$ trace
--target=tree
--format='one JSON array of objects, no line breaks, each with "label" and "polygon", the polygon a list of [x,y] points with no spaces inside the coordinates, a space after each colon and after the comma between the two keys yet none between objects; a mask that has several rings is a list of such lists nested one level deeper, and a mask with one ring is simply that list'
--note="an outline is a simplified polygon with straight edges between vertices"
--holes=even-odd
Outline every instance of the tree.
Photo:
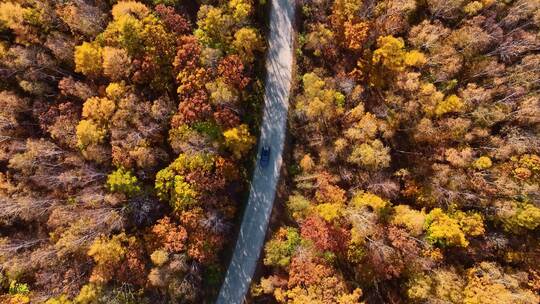
[{"label": "tree", "polygon": [[96,95],[96,89],[89,85],[83,82],[74,80],[72,77],[64,77],[59,81],[58,86],[59,89],[64,96],[74,97],[84,101]]},{"label": "tree", "polygon": [[50,298],[44,303],[46,304],[70,304],[72,303],[69,299],[65,294],[63,294],[57,297],[51,298]]},{"label": "tree", "polygon": [[86,120],[82,119],[79,123],[76,129],[77,139],[77,146],[81,149],[85,149],[89,146],[98,144],[103,142],[106,135],[106,131],[101,128],[90,120]]},{"label": "tree", "polygon": [[239,159],[243,157],[246,153],[250,151],[256,140],[250,133],[246,124],[241,124],[240,126],[227,130],[223,132],[226,147],[231,150],[235,158]]},{"label": "tree", "polygon": [[245,23],[248,19],[249,16],[252,12],[252,5],[251,1],[247,0],[230,0],[228,3],[228,8],[232,10],[232,15],[235,22],[240,24]]},{"label": "tree", "polygon": [[168,201],[175,210],[183,210],[188,209],[200,203],[198,199],[200,194],[198,190],[199,185],[195,184],[186,179],[190,173],[195,171],[210,172],[214,169],[215,163],[215,156],[208,154],[196,154],[191,156],[187,154],[180,154],[178,158],[166,168],[159,171],[156,176],[155,188],[160,199]]},{"label": "tree", "polygon": [[56,7],[56,12],[61,20],[66,23],[73,33],[80,33],[87,37],[92,38],[99,34],[106,25],[107,15],[100,6],[91,4],[83,1],[75,1],[77,2],[72,2]]},{"label": "tree", "polygon": [[348,159],[349,162],[363,167],[369,170],[379,170],[388,167],[390,164],[390,160],[389,148],[384,146],[380,140],[376,139],[368,143],[364,143],[356,147],[354,147],[352,152]]},{"label": "tree", "polygon": [[101,295],[102,291],[102,287],[99,285],[91,283],[84,285],[81,289],[78,295],[76,296],[75,301],[76,303],[87,304],[93,304],[97,302]]},{"label": "tree", "polygon": [[285,267],[289,266],[291,259],[301,242],[301,238],[299,233],[295,228],[287,227],[281,227],[275,234],[272,238],[265,246],[265,253],[264,264],[270,266],[274,266]]},{"label": "tree", "polygon": [[194,34],[202,44],[217,48],[224,48],[232,39],[230,31],[233,21],[232,17],[221,8],[217,8],[209,5],[203,5],[199,10],[197,17],[197,23],[198,27]]},{"label": "tree", "polygon": [[538,219],[540,218],[540,208],[537,207],[530,203],[526,203],[514,201],[500,201],[495,204],[497,219],[501,221],[505,230],[515,233],[522,233],[526,231],[526,229],[533,230],[539,225]]},{"label": "tree", "polygon": [[403,38],[396,38],[390,35],[391,36],[382,36],[377,39],[377,44],[378,48],[374,51],[372,61],[376,64],[381,63],[383,66],[391,71],[398,72],[403,71],[408,66],[421,66],[427,61],[421,52],[415,50],[407,52],[404,50],[405,44]]},{"label": "tree", "polygon": [[234,86],[239,90],[243,90],[250,83],[250,78],[245,75],[246,73],[245,67],[239,55],[229,55],[220,60],[218,67],[218,74],[223,77],[226,83]]},{"label": "tree", "polygon": [[314,169],[315,165],[315,164],[313,160],[309,154],[305,154],[300,161],[299,165],[302,170],[302,171],[307,173],[312,171]]},{"label": "tree", "polygon": [[341,253],[345,252],[349,237],[348,232],[344,228],[335,227],[330,223],[317,216],[311,216],[302,222],[300,230],[302,238],[312,241],[316,248],[322,252],[329,251],[336,253]]},{"label": "tree", "polygon": [[102,48],[98,45],[91,43],[85,42],[81,45],[75,47],[75,53],[74,57],[76,66],[75,71],[80,72],[87,76],[91,77],[95,77],[99,75],[102,71],[103,62],[102,55]]},{"label": "tree", "polygon": [[345,131],[345,135],[348,139],[356,141],[364,142],[366,141],[375,139],[376,136],[379,130],[383,129],[381,121],[376,118],[372,113],[367,113],[362,116],[360,120],[351,127]]},{"label": "tree", "polygon": [[446,19],[455,19],[459,17],[461,9],[465,6],[466,1],[462,0],[443,1],[439,0],[430,0],[427,2],[429,11],[435,16]]},{"label": "tree", "polygon": [[311,30],[306,36],[304,45],[305,49],[313,51],[315,56],[335,56],[335,54],[331,54],[336,52],[334,45],[334,41],[335,35],[326,25],[322,23],[318,23],[311,26]]},{"label": "tree", "polygon": [[185,250],[187,237],[187,233],[185,228],[173,222],[170,218],[166,216],[158,221],[152,228],[151,231],[155,238],[155,242],[165,249],[168,253],[179,253]]},{"label": "tree", "polygon": [[76,128],[80,119],[79,114],[80,110],[75,103],[67,102],[56,105],[50,107],[47,112],[43,113],[39,116],[40,124],[42,129],[50,134],[51,138],[55,140],[60,145],[72,148],[77,148],[77,143]]},{"label": "tree", "polygon": [[123,17],[128,15],[133,16],[139,19],[142,19],[148,15],[151,11],[145,5],[139,2],[133,1],[123,1],[125,2],[120,2],[114,5],[111,12],[114,19],[117,20]]},{"label": "tree", "polygon": [[[155,8],[155,10],[158,15],[163,21],[169,29],[180,35],[184,35],[189,33],[191,29],[191,25],[188,19],[184,15],[176,13],[173,7],[165,5],[171,5],[166,3],[158,4]],[[175,0],[168,2],[177,2]]]},{"label": "tree", "polygon": [[230,129],[236,127],[238,127],[241,123],[240,119],[237,113],[230,109],[226,107],[222,107],[221,109],[214,112],[213,116],[217,124],[223,129]]},{"label": "tree", "polygon": [[462,277],[461,278],[454,268],[440,268],[434,270],[434,273],[430,275],[422,274],[417,275],[409,281],[408,286],[407,294],[409,298],[414,301],[419,301],[431,299],[437,299],[451,303],[461,303],[463,300],[463,290],[465,283]]},{"label": "tree", "polygon": [[127,171],[123,168],[119,168],[108,175],[107,180],[107,186],[111,192],[119,192],[124,193],[129,196],[137,195],[141,190],[141,189],[136,176],[133,175],[131,171]]},{"label": "tree", "polygon": [[403,226],[414,236],[419,236],[423,233],[424,229],[424,223],[426,215],[424,211],[419,211],[412,209],[406,205],[398,205],[394,207],[395,213],[391,221],[393,225],[398,225]]},{"label": "tree", "polygon": [[519,287],[519,278],[510,274],[505,273],[496,263],[483,262],[475,267],[471,268],[467,271],[468,282],[464,290],[464,298],[463,303],[470,304],[485,303],[485,304],[510,302],[523,304],[536,303],[540,300],[540,298],[529,290],[523,289]]},{"label": "tree", "polygon": [[261,52],[265,49],[265,45],[258,31],[254,28],[249,27],[245,27],[238,30],[234,35],[234,39],[232,42],[232,46],[237,54],[245,61],[249,63],[253,62],[255,53],[256,51]]},{"label": "tree", "polygon": [[342,94],[334,90],[325,88],[326,84],[324,80],[314,73],[307,73],[302,78],[304,93],[297,97],[296,111],[298,116],[305,116],[310,121],[323,125],[335,119],[344,112],[343,110],[339,105],[337,101],[343,97]]},{"label": "tree", "polygon": [[20,126],[21,116],[26,112],[30,110],[30,102],[25,98],[23,98],[15,93],[10,91],[0,91],[0,134],[5,136],[10,135],[10,133],[16,134]]},{"label": "tree", "polygon": [[221,248],[226,240],[223,236],[223,231],[219,229],[220,223],[219,221],[216,222],[217,226],[209,225],[212,221],[212,213],[205,213],[204,210],[199,207],[195,207],[190,210],[181,212],[180,217],[180,224],[187,229],[188,235],[187,252],[189,257],[200,263],[208,265],[211,263],[215,262],[218,256],[218,248]]},{"label": "tree", "polygon": [[459,50],[464,54],[465,58],[470,58],[486,52],[489,48],[493,41],[493,38],[485,31],[479,26],[474,24],[467,24],[455,31],[449,36],[449,40],[454,44],[455,48]]},{"label": "tree", "polygon": [[204,88],[206,74],[206,70],[200,66],[199,61],[201,54],[201,46],[195,36],[182,36],[180,39],[180,44],[173,62],[174,70],[177,74],[176,79],[179,85],[177,92],[181,97],[188,96],[196,92],[201,95],[198,91]]},{"label": "tree", "polygon": [[290,195],[287,204],[287,208],[291,216],[297,221],[301,220],[307,217],[311,210],[311,202],[300,194]]},{"label": "tree", "polygon": [[130,73],[128,67],[132,64],[128,54],[124,49],[120,49],[109,47],[104,47],[102,52],[103,62],[103,74],[108,77],[113,81],[117,81],[125,77]]},{"label": "tree", "polygon": [[484,226],[482,217],[478,214],[473,213],[469,214],[459,211],[453,214],[449,215],[445,213],[440,208],[436,208],[428,213],[425,220],[424,229],[426,229],[426,238],[430,243],[445,246],[456,246],[467,247],[469,243],[465,236],[478,236],[484,234]]},{"label": "tree", "polygon": [[76,42],[74,38],[68,35],[61,32],[53,32],[48,36],[44,46],[51,50],[57,60],[70,65],[73,65],[74,61],[73,55]]},{"label": "tree", "polygon": [[362,1],[358,0],[338,0],[333,3],[332,10],[332,24],[338,29],[343,26],[346,21],[350,21],[356,16],[362,5]]},{"label": "tree", "polygon": [[315,193],[315,199],[320,203],[328,203],[340,205],[346,202],[345,191],[338,186],[334,185],[332,182],[332,176],[327,173],[323,172],[317,176],[317,181],[318,187]]},{"label": "tree", "polygon": [[464,103],[463,103],[462,99],[455,95],[451,95],[447,97],[442,101],[438,103],[435,109],[435,113],[437,116],[441,116],[447,113],[458,112],[463,112],[465,107]]},{"label": "tree", "polygon": [[346,47],[352,50],[356,50],[357,51],[362,49],[368,37],[369,28],[369,24],[365,22],[352,23],[351,21],[347,21],[344,25],[345,29],[344,36],[345,34],[345,39],[344,43]]},{"label": "tree", "polygon": [[37,11],[33,11],[32,8],[25,8],[18,3],[12,1],[6,2],[0,4],[0,22],[2,22],[2,25],[12,30],[16,37],[18,42],[26,44],[39,41],[38,31],[32,27],[28,17],[32,15],[32,13],[38,13]]},{"label": "tree", "polygon": [[360,191],[354,195],[349,204],[356,208],[362,208],[367,207],[378,214],[385,212],[385,209],[390,206],[390,202],[389,202],[374,194],[368,192]]},{"label": "tree", "polygon": [[221,79],[217,79],[216,81],[212,82],[206,84],[206,88],[210,95],[210,100],[213,104],[223,106],[232,106],[236,105],[239,99],[239,95],[238,91],[231,86],[227,84]]},{"label": "tree", "polygon": [[292,260],[289,273],[288,290],[284,291],[277,289],[274,293],[277,300],[286,303],[301,303],[305,301],[309,303],[339,303],[337,299],[346,298],[350,296],[358,295],[358,291],[353,291],[353,294],[348,294],[348,289],[344,279],[340,272],[333,268],[325,261],[320,258],[310,251],[306,251],[303,253],[295,256]]},{"label": "tree", "polygon": [[474,167],[479,170],[483,170],[488,169],[492,167],[492,163],[491,159],[487,156],[482,156],[480,157],[474,161],[473,166]]},{"label": "tree", "polygon": [[92,272],[91,281],[96,282],[107,282],[112,279],[113,275],[112,271],[117,268],[119,263],[123,261],[127,253],[127,247],[132,244],[137,240],[133,237],[128,237],[125,233],[121,233],[109,238],[103,235],[96,239],[90,247],[88,252],[88,256],[92,257],[96,264]]},{"label": "tree", "polygon": [[443,26],[443,25],[438,19],[432,22],[425,20],[419,24],[415,26],[410,30],[408,40],[414,48],[421,48],[426,49],[431,51],[436,47],[440,45],[442,39],[446,37],[450,34],[450,30]]}]

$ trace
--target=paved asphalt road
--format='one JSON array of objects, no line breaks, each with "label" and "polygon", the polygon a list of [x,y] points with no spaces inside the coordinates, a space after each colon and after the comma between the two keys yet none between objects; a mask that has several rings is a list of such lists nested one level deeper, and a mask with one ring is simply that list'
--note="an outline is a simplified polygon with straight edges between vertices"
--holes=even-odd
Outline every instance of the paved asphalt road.
[{"label": "paved asphalt road", "polygon": [[293,30],[292,23],[294,19],[295,0],[271,0],[269,43],[266,61],[267,78],[265,88],[265,106],[259,142],[257,160],[259,160],[262,146],[267,145],[271,147],[270,161],[266,168],[262,168],[257,164],[253,176],[248,200],[233,256],[217,300],[216,304],[241,304],[249,290],[251,281],[264,243],[267,228],[273,204],[281,165],[286,128],[293,56]]}]

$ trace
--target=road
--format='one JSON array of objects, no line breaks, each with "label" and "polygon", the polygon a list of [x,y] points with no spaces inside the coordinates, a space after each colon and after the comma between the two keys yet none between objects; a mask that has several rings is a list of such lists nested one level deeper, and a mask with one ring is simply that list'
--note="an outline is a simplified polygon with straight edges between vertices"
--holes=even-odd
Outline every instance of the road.
[{"label": "road", "polygon": [[295,5],[295,0],[271,0],[270,23],[268,38],[268,49],[266,61],[265,105],[259,141],[257,159],[260,159],[261,147],[266,144],[272,148],[269,163],[266,168],[262,168],[257,164],[253,174],[248,201],[244,214],[234,252],[216,303],[221,304],[241,304],[249,290],[251,281],[263,246],[274,200],[282,161],[282,154],[285,138],[293,60],[293,25]]}]

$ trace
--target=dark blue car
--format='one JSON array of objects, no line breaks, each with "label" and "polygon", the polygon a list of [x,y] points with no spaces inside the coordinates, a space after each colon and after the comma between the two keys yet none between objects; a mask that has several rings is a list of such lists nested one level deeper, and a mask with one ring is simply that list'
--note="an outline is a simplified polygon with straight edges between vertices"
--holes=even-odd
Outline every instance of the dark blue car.
[{"label": "dark blue car", "polygon": [[270,153],[271,151],[269,146],[264,146],[261,151],[260,162],[261,167],[263,167],[263,168],[268,166],[270,157]]}]

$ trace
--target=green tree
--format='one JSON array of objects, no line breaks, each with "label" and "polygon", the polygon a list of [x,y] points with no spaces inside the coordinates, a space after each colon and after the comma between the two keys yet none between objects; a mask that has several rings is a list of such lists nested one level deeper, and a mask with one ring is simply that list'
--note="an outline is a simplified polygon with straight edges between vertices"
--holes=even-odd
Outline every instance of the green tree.
[{"label": "green tree", "polygon": [[167,201],[176,210],[186,210],[199,203],[198,197],[200,193],[197,188],[204,186],[190,183],[186,178],[189,173],[194,172],[211,173],[215,165],[215,157],[210,154],[203,154],[199,153],[194,155],[182,154],[172,163],[167,167],[159,171],[156,176],[155,186],[159,199]]},{"label": "green tree", "polygon": [[306,218],[309,214],[311,210],[311,205],[310,201],[303,196],[299,194],[289,196],[287,203],[287,208],[292,217],[297,221]]},{"label": "green tree", "polygon": [[197,23],[198,27],[194,33],[197,38],[202,44],[217,48],[224,49],[228,46],[232,39],[232,35],[230,31],[234,21],[231,15],[227,14],[223,9],[214,7],[209,5],[202,5],[197,15]]},{"label": "green tree", "polygon": [[111,192],[119,192],[124,193],[129,196],[137,195],[141,190],[137,177],[130,171],[126,170],[123,168],[119,168],[110,174],[109,174],[107,178],[107,186]]},{"label": "green tree", "polygon": [[71,304],[73,303],[66,295],[62,294],[62,295],[53,298],[49,298],[46,302],[45,300],[45,304]]},{"label": "green tree", "polygon": [[268,266],[273,266],[286,267],[290,264],[291,258],[300,244],[301,240],[300,234],[298,233],[297,229],[289,227],[281,227],[272,238],[265,246],[265,253],[264,264]]}]

